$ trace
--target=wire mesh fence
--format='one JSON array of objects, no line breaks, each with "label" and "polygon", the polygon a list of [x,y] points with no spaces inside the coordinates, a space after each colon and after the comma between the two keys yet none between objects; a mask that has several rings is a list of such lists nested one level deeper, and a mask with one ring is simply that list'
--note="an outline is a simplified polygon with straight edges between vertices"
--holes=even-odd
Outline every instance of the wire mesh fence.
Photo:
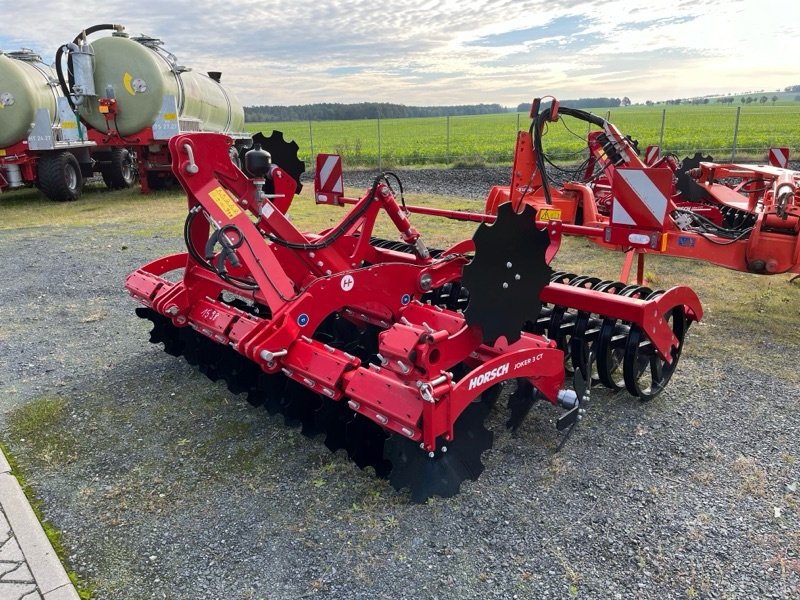
[{"label": "wire mesh fence", "polygon": [[[317,153],[336,153],[342,155],[346,166],[361,166],[383,168],[410,165],[455,165],[510,164],[513,160],[516,132],[530,127],[529,116],[523,112],[487,115],[392,119],[370,119],[346,121],[300,121],[277,123],[249,123],[251,131],[281,130],[287,140],[294,139],[300,147],[300,158],[312,165]],[[613,123],[624,133],[638,141],[641,149],[648,145],[659,145],[663,152],[684,156],[697,152],[713,156],[715,160],[754,159],[765,158],[769,147],[787,147],[796,155],[800,141],[800,105],[783,105],[709,107],[705,106],[645,107],[627,107],[595,112]],[[590,130],[586,123],[570,118],[563,118],[560,122],[547,124],[542,144],[550,156],[566,161],[578,159],[586,148],[586,135]]]}]

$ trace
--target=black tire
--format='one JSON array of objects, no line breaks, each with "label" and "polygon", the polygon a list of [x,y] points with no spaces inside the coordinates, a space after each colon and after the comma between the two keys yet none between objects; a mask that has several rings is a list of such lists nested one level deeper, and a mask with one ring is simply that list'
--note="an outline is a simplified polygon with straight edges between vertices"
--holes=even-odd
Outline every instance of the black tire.
[{"label": "black tire", "polygon": [[147,177],[148,187],[153,191],[165,190],[174,187],[177,183],[174,177],[170,172],[163,171],[147,171]]},{"label": "black tire", "polygon": [[41,190],[51,201],[73,201],[78,199],[82,192],[84,182],[79,163],[73,154],[66,152],[50,153],[44,155],[39,159],[37,173],[38,185]]},{"label": "black tire", "polygon": [[101,167],[101,172],[104,182],[108,188],[112,190],[125,189],[130,187],[136,182],[138,174],[138,170],[135,157],[127,148],[114,148],[111,150],[109,163]]}]

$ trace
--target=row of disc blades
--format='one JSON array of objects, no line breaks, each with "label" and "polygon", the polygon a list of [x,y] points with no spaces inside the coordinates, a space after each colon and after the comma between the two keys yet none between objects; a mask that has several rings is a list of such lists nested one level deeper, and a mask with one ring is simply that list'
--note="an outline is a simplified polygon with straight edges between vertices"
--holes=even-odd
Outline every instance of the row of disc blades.
[{"label": "row of disc blades", "polygon": [[[475,402],[466,409],[456,422],[453,442],[440,445],[434,453],[424,452],[417,443],[397,434],[391,434],[369,419],[352,411],[345,400],[333,401],[280,374],[266,374],[258,366],[230,348],[216,343],[188,327],[176,328],[169,319],[148,308],[138,308],[137,314],[153,323],[149,341],[161,343],[168,354],[183,357],[212,381],[223,380],[233,394],[246,393],[248,402],[266,409],[270,415],[282,415],[286,425],[297,427],[308,437],[322,437],[327,448],[333,452],[342,448],[359,468],[372,467],[378,477],[387,478],[396,490],[408,489],[414,502],[423,502],[432,496],[450,497],[457,494],[464,479],[476,480],[483,470],[481,455],[493,445],[493,434],[483,425],[490,406],[483,402]],[[315,337],[330,345],[340,347],[364,360],[374,355],[374,332],[359,329],[344,319],[334,316],[323,324]]]},{"label": "row of disc blades", "polygon": [[[266,374],[254,363],[227,346],[219,344],[187,327],[175,328],[171,320],[147,308],[138,308],[137,314],[153,323],[150,342],[163,344],[165,352],[173,356],[182,356],[212,381],[224,380],[232,394],[247,394],[248,403],[265,408],[270,415],[282,415],[287,426],[298,427],[308,437],[323,437],[325,446],[333,452],[343,449],[360,468],[372,467],[378,477],[387,478],[397,490],[408,489],[414,502],[423,502],[432,496],[450,497],[457,494],[464,479],[476,480],[484,468],[480,456],[493,445],[493,434],[483,424],[503,386],[493,387],[463,412],[455,422],[454,441],[447,443],[441,440],[435,452],[424,452],[416,441],[388,432],[375,422],[352,411],[345,400],[333,401],[278,373]],[[570,371],[582,364],[589,365],[593,383],[601,383],[614,390],[625,389],[642,400],[648,400],[662,390],[675,368],[681,347],[674,350],[671,365],[660,359],[649,341],[636,325],[559,306],[545,305],[536,323],[528,323],[527,331],[551,338],[565,353],[565,368]],[[314,336],[317,340],[357,356],[364,363],[377,363],[377,330],[369,326],[362,328],[337,315],[332,315],[320,327]],[[560,272],[552,276],[553,281],[641,299],[651,298],[660,293],[641,286],[626,286],[622,283]],[[538,397],[535,389],[526,381],[520,381],[508,400],[510,415],[507,426],[516,430]],[[456,281],[428,293],[422,300],[454,310],[463,310],[469,301],[469,292]],[[680,306],[666,315],[681,342],[687,325]],[[456,367],[456,378],[464,374]]]}]

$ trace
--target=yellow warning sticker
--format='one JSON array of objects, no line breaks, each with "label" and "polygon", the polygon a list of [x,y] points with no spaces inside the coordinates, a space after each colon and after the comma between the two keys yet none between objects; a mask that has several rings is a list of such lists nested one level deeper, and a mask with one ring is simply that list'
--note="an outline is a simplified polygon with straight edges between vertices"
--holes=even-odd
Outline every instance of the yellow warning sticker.
[{"label": "yellow warning sticker", "polygon": [[123,85],[125,89],[130,95],[135,96],[135,92],[132,85],[133,76],[129,72],[125,72],[123,76]]},{"label": "yellow warning sticker", "polygon": [[4,149],[0,149],[0,156],[6,156],[6,150]]},{"label": "yellow warning sticker", "polygon": [[75,121],[62,121],[62,129],[77,129],[77,122]]},{"label": "yellow warning sticker", "polygon": [[177,119],[177,115],[174,113],[166,113],[162,116],[164,120],[173,121]]},{"label": "yellow warning sticker", "polygon": [[540,209],[537,218],[538,221],[561,220],[561,209],[554,209]]},{"label": "yellow warning sticker", "polygon": [[228,218],[233,218],[242,212],[241,210],[236,204],[232,197],[220,186],[219,186],[209,192],[210,197]]}]

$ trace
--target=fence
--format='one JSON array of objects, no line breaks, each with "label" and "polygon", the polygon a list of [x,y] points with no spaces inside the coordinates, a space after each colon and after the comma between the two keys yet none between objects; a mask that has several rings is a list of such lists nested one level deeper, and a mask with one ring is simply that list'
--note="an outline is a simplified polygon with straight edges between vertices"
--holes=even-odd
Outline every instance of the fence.
[{"label": "fence", "polygon": [[[342,155],[346,166],[365,166],[383,168],[406,165],[448,165],[509,164],[513,159],[516,132],[529,127],[528,115],[520,113],[505,113],[492,115],[341,121],[318,121],[247,124],[252,131],[276,129],[283,131],[287,140],[294,139],[300,147],[300,158],[312,166],[316,153],[337,153]],[[712,107],[707,106],[639,107],[635,106],[595,112],[615,124],[620,130],[638,141],[641,149],[650,144],[658,144],[663,150],[682,157],[697,152],[722,160],[741,158],[764,158],[769,147],[789,147],[794,157],[800,143],[800,105],[784,105]],[[585,153],[587,124],[567,117],[560,123],[548,123],[543,142],[544,150],[553,157],[564,160],[579,159]]]}]

